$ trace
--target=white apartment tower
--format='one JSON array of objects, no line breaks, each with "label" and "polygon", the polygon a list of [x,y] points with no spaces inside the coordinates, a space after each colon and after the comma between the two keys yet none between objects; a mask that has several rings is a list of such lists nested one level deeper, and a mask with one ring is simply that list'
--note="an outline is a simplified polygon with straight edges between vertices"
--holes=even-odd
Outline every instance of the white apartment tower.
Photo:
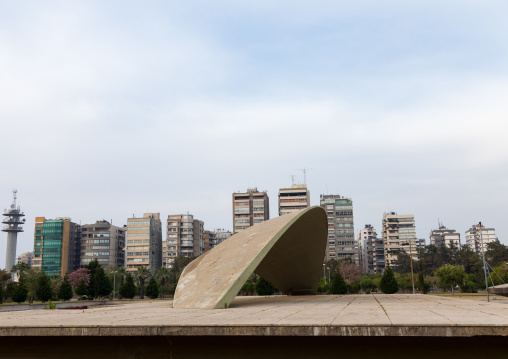
[{"label": "white apartment tower", "polygon": [[364,229],[358,231],[357,238],[359,246],[360,265],[363,271],[367,273],[383,273],[385,266],[384,251],[384,247],[382,238],[378,238],[376,231],[372,225],[366,224]]},{"label": "white apartment tower", "polygon": [[486,227],[479,224],[477,225],[473,225],[470,229],[466,231],[466,243],[470,248],[472,250],[478,254],[482,254],[482,240],[483,242],[483,250],[486,251],[487,249],[487,244],[494,242],[496,238],[495,233],[495,228],[484,228]]},{"label": "white apartment tower", "polygon": [[385,255],[385,260],[387,264],[393,265],[398,258],[398,253],[403,250],[408,254],[411,254],[413,259],[418,259],[418,255],[417,248],[419,244],[419,241],[416,237],[415,220],[413,214],[399,215],[393,211],[388,213],[384,213],[382,223],[383,232],[382,233]]},{"label": "white apartment tower", "polygon": [[449,247],[454,246],[458,248],[460,247],[460,234],[453,229],[449,229],[444,226],[440,223],[439,229],[430,231],[430,244],[439,247],[443,246]]}]

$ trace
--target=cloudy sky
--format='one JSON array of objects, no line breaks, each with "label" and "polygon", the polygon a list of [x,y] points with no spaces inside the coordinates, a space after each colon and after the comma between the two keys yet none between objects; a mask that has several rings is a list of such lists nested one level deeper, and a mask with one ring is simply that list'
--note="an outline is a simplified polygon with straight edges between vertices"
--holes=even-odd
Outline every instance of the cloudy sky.
[{"label": "cloudy sky", "polygon": [[[291,174],[303,183],[302,168],[308,168],[307,178],[312,204],[319,204],[319,194],[338,194],[353,198],[356,231],[369,222],[379,230],[383,212],[414,213],[418,237],[426,239],[439,220],[462,234],[478,220],[495,229],[502,243],[508,243],[507,205],[508,201],[508,4],[503,1],[432,0],[394,1],[297,1],[293,0],[247,1],[0,1],[0,144],[2,151],[0,206],[9,207],[13,188],[18,188],[18,198],[28,222],[18,240],[18,253],[32,250],[34,217],[68,216],[84,225],[104,218],[122,226],[127,217],[149,211],[166,215],[189,212],[205,222],[205,228],[232,228],[231,193],[253,187],[269,191],[272,218],[277,214],[277,189],[291,185]],[[0,269],[5,265],[5,232],[0,233]]]}]

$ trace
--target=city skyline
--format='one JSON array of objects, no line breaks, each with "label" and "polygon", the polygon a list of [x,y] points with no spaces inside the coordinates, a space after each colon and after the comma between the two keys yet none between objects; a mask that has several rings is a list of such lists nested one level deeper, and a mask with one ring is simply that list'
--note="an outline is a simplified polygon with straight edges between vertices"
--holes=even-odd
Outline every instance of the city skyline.
[{"label": "city skyline", "polygon": [[[18,202],[26,216],[25,232],[18,235],[17,254],[33,250],[34,217],[54,218],[67,216],[86,225],[104,219],[123,226],[129,216],[157,212],[165,219],[170,214],[189,212],[205,222],[206,229],[231,228],[231,193],[253,187],[268,191],[272,219],[277,213],[277,190],[292,186],[291,174],[302,184],[304,167],[312,205],[319,205],[319,194],[336,194],[354,199],[356,231],[371,223],[379,233],[384,212],[414,213],[418,238],[426,238],[439,221],[462,234],[478,221],[493,229],[503,244],[508,242],[506,215],[508,172],[508,105],[504,97],[508,90],[508,25],[505,20],[508,4],[465,1],[424,1],[290,2],[158,2],[134,3],[114,2],[0,2],[0,79],[0,138],[4,159],[4,175],[0,177],[0,206],[10,207],[12,188],[18,188]],[[0,254],[6,251],[6,235],[0,238]],[[6,263],[1,254],[0,268]]]}]

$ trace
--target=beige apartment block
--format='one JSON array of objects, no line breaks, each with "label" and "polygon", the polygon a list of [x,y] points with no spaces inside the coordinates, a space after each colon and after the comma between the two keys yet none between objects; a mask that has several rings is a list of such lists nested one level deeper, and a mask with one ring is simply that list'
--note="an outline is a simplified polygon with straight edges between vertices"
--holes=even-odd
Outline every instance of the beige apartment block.
[{"label": "beige apartment block", "polygon": [[127,219],[127,230],[126,237],[127,241],[126,270],[129,272],[134,272],[141,267],[147,267],[153,274],[162,264],[162,233],[161,228],[160,213],[146,213],[140,218],[135,217]]},{"label": "beige apartment block", "polygon": [[246,192],[238,193],[233,193],[232,197],[233,211],[233,234],[250,227],[255,224],[263,222],[269,219],[269,199],[266,191],[260,192],[255,188],[250,188]]},{"label": "beige apartment block", "polygon": [[112,266],[125,267],[125,236],[126,228],[115,226],[104,220],[100,220],[93,224],[86,224],[82,226],[81,239],[81,267],[85,266],[95,259],[97,259],[100,265],[104,267]]},{"label": "beige apartment block", "polygon": [[354,263],[359,263],[358,244],[355,239],[354,228],[353,206],[352,199],[337,195],[320,195],[320,205],[326,212],[328,220],[328,238],[327,249],[325,255],[325,261],[332,259],[340,259],[350,257]]},{"label": "beige apartment block", "polygon": [[460,234],[453,229],[449,229],[444,226],[440,224],[439,229],[435,230],[431,230],[430,235],[430,244],[439,247],[443,246],[449,247],[453,245],[458,248],[460,247]]},{"label": "beige apartment block", "polygon": [[394,266],[400,251],[404,251],[408,254],[412,254],[412,259],[418,259],[417,250],[420,241],[416,237],[415,220],[413,214],[398,215],[397,213],[393,212],[384,213],[382,223],[383,232],[382,233],[385,255],[385,262],[391,266]]},{"label": "beige apartment block", "polygon": [[482,251],[482,241],[483,243],[483,250],[486,251],[487,249],[487,244],[496,241],[495,228],[485,228],[485,226],[481,226],[479,225],[473,225],[470,229],[466,231],[466,243],[470,248],[472,250],[477,253],[481,255]]},{"label": "beige apartment block", "polygon": [[190,214],[179,214],[177,215],[169,215],[167,219],[167,235],[163,261],[167,268],[171,268],[174,259],[178,256],[197,257],[204,253],[205,237],[204,222],[200,220],[194,219],[194,216]]},{"label": "beige apartment block", "polygon": [[306,184],[293,184],[291,188],[281,188],[278,193],[279,209],[279,216],[287,214],[310,207],[310,191],[308,191]]},{"label": "beige apartment block", "polygon": [[28,267],[32,267],[32,260],[33,252],[25,252],[16,257],[16,264],[23,263],[25,263]]}]

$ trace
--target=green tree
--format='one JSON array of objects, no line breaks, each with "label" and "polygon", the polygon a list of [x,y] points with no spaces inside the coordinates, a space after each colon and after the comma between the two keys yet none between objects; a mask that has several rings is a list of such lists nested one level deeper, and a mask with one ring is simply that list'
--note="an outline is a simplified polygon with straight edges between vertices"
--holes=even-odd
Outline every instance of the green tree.
[{"label": "green tree", "polygon": [[421,259],[419,262],[419,266],[417,280],[418,289],[419,288],[421,293],[426,294],[427,294],[428,291],[430,286],[429,284],[425,282],[423,268],[423,262]]},{"label": "green tree", "polygon": [[277,290],[277,288],[263,278],[261,276],[256,283],[255,289],[256,289],[257,294],[262,296],[273,295]]},{"label": "green tree", "polygon": [[363,278],[360,283],[362,289],[366,291],[369,290],[369,291],[375,288],[375,286],[373,280],[367,277],[368,278]]},{"label": "green tree", "polygon": [[15,286],[15,287],[12,293],[12,300],[18,303],[20,303],[25,302],[28,296],[28,291],[24,283],[20,282]]},{"label": "green tree", "polygon": [[152,276],[149,281],[147,286],[146,287],[146,293],[149,298],[154,299],[158,298],[159,294],[159,285],[153,276]]},{"label": "green tree", "polygon": [[46,276],[44,272],[42,272],[42,275],[38,278],[36,292],[35,290],[35,295],[40,301],[45,302],[50,299],[52,298],[52,290],[50,278]]},{"label": "green tree", "polygon": [[380,289],[383,293],[388,294],[392,294],[397,292],[399,288],[399,286],[392,270],[390,266],[388,265],[387,265],[384,272],[380,282]]},{"label": "green tree", "polygon": [[100,267],[101,267],[96,257],[96,259],[93,260],[89,262],[89,264],[85,266],[86,270],[87,268],[90,275],[90,278],[88,286],[88,295],[93,298],[97,298],[99,295],[99,283],[95,283],[97,282],[96,277],[96,269]]},{"label": "green tree", "polygon": [[104,297],[105,296],[109,296],[112,291],[112,285],[102,266],[101,266],[97,268],[96,269],[95,277],[95,281],[97,288],[97,292],[98,296]]},{"label": "green tree", "polygon": [[500,243],[499,239],[496,238],[493,242],[488,243],[486,246],[485,257],[487,262],[493,267],[508,263],[508,246],[504,245],[505,244]]},{"label": "green tree", "polygon": [[448,287],[452,287],[452,294],[454,294],[454,286],[459,284],[459,287],[462,287],[465,275],[466,275],[465,271],[463,267],[459,265],[452,265],[448,264],[439,268],[435,273],[439,280],[440,285],[444,288]]},{"label": "green tree", "polygon": [[134,298],[136,289],[134,283],[133,277],[129,272],[127,275],[124,283],[120,290],[120,295],[124,298],[130,299]]},{"label": "green tree", "polygon": [[22,281],[25,285],[28,291],[28,295],[29,303],[31,303],[35,300],[36,290],[38,286],[38,282],[40,277],[42,276],[42,272],[37,271],[33,269],[30,269],[26,271],[20,276],[20,281]]},{"label": "green tree", "polygon": [[148,279],[151,275],[149,270],[145,267],[139,267],[137,270],[136,274],[140,287],[140,299],[144,299],[144,287],[146,279]]},{"label": "green tree", "polygon": [[66,273],[59,288],[57,298],[64,301],[69,300],[73,297],[73,292],[71,284],[69,280],[69,277]]},{"label": "green tree", "polygon": [[75,290],[76,295],[81,296],[88,295],[88,287],[86,284],[86,280],[82,278]]},{"label": "green tree", "polygon": [[329,290],[331,294],[347,294],[348,290],[348,286],[338,267],[337,267],[334,273],[330,284],[330,288]]}]

